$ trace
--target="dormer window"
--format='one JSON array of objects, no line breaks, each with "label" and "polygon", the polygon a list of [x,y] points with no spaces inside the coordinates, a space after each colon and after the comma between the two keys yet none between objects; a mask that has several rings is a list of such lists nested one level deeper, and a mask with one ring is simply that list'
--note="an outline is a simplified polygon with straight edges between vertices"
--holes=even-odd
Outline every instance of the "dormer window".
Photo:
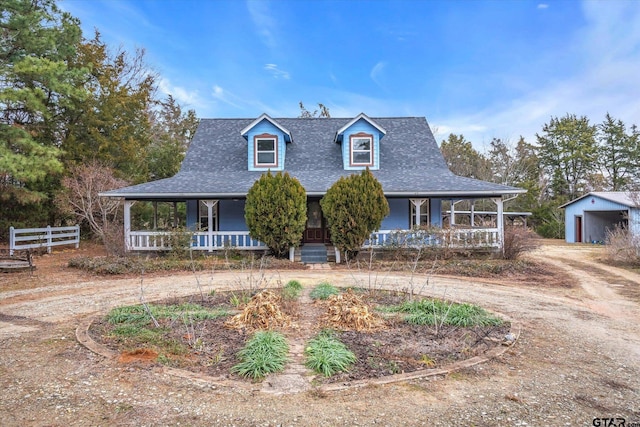
[{"label": "dormer window", "polygon": [[254,136],[254,167],[278,167],[278,139],[276,135],[264,134]]},{"label": "dormer window", "polygon": [[373,166],[373,135],[363,133],[359,133],[350,136],[350,166]]}]

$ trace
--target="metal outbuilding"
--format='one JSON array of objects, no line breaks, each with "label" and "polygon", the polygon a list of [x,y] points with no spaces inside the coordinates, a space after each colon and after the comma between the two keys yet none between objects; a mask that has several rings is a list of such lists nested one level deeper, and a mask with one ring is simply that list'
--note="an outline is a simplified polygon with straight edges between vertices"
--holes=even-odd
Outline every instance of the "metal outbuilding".
[{"label": "metal outbuilding", "polygon": [[605,243],[607,232],[618,227],[628,229],[637,236],[640,232],[640,193],[634,192],[590,192],[559,207],[565,208],[565,239],[567,243]]}]

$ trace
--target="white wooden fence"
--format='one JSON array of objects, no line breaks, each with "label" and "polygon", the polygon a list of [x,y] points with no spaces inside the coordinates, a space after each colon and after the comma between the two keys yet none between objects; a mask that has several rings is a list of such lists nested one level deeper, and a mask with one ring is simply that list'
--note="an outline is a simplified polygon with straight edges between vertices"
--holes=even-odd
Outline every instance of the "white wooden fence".
[{"label": "white wooden fence", "polygon": [[454,249],[464,249],[497,248],[501,247],[501,240],[498,228],[492,228],[472,229],[464,228],[454,229],[430,230],[381,230],[371,234],[371,238],[366,241],[363,246],[367,248],[371,247],[375,248],[390,247],[448,247]]},{"label": "white wooden fence", "polygon": [[10,256],[13,256],[15,250],[32,249],[46,247],[49,254],[53,246],[67,245],[74,244],[78,249],[80,238],[80,227],[76,225],[68,227],[55,227],[20,229],[16,229],[10,226]]}]

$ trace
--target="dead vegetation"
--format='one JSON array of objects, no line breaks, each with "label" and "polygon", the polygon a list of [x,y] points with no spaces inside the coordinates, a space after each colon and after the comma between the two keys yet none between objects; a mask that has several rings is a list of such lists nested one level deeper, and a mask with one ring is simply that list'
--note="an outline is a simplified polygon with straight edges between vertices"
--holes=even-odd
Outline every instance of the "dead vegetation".
[{"label": "dead vegetation", "polygon": [[363,301],[362,297],[356,294],[350,289],[345,292],[340,294],[331,296],[327,301],[327,313],[325,319],[331,326],[341,330],[369,331],[384,328],[385,324],[384,319],[378,316],[368,304]]},{"label": "dead vegetation", "polygon": [[270,329],[291,326],[291,317],[282,311],[282,297],[272,291],[264,290],[254,295],[248,303],[244,307],[241,313],[234,316],[227,321],[226,325],[232,328],[238,329],[245,328],[253,330],[262,329]]}]

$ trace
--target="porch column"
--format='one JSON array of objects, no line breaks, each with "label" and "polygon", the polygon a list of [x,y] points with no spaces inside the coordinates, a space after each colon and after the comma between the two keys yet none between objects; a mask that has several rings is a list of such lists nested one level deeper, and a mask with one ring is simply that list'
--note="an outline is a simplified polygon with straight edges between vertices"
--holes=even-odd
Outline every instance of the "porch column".
[{"label": "porch column", "polygon": [[470,224],[471,228],[475,227],[475,210],[474,212],[475,206],[475,199],[473,199],[471,200],[470,213]]},{"label": "porch column", "polygon": [[498,198],[492,198],[491,200],[496,204],[497,208],[497,214],[496,223],[498,231],[498,238],[501,250],[504,251],[504,224],[503,205],[503,201],[502,197]]},{"label": "porch column", "polygon": [[450,227],[452,228],[456,225],[455,222],[455,203],[453,199],[451,199],[450,202]]},{"label": "porch column", "polygon": [[208,238],[208,252],[212,252],[214,247],[213,234],[214,230],[213,215],[213,209],[218,205],[218,200],[203,200],[202,202],[207,206],[208,222],[207,230]]},{"label": "porch column", "polygon": [[132,200],[124,200],[124,215],[123,219],[124,223],[124,243],[125,251],[129,250],[131,245],[130,243],[131,221],[131,216],[130,212],[131,208],[136,202]]},{"label": "porch column", "polygon": [[152,203],[153,207],[153,230],[156,231],[157,231],[158,214],[157,203],[159,202],[155,201]]},{"label": "porch column", "polygon": [[415,208],[414,221],[415,227],[419,228],[421,224],[420,217],[420,209],[423,204],[428,200],[426,199],[410,199],[410,201],[414,207]]}]

